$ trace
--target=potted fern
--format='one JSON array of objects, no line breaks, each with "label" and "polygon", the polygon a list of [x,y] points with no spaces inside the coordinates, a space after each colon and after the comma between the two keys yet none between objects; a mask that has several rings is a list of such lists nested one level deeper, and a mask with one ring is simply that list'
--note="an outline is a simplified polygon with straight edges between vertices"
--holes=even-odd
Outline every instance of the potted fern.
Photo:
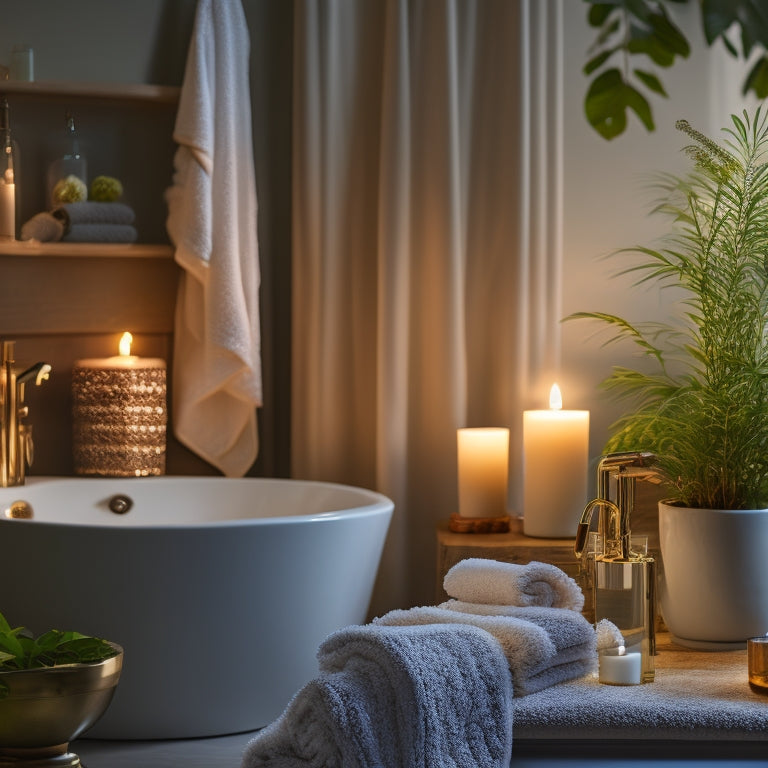
[{"label": "potted fern", "polygon": [[753,114],[733,115],[722,142],[715,142],[681,120],[677,125],[692,142],[686,147],[695,167],[683,177],[668,174],[658,177],[661,200],[654,211],[671,219],[672,231],[659,248],[639,247],[623,250],[640,256],[626,271],[639,275],[639,281],[679,287],[684,294],[678,319],[669,323],[631,323],[619,316],[596,312],[578,313],[570,317],[596,319],[612,330],[611,340],[630,339],[650,362],[643,370],[617,366],[602,384],[607,391],[627,400],[632,409],[613,426],[606,452],[640,450],[653,452],[671,499],[658,508],[663,571],[660,606],[667,626],[677,641],[690,646],[718,648],[743,645],[747,637],[768,633],[768,423],[768,122],[759,108]]}]

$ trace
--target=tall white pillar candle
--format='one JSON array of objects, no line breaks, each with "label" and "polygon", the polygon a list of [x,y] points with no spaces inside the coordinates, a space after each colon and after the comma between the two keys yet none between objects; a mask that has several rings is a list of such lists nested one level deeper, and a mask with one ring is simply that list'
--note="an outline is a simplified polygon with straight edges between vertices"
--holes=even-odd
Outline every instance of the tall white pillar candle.
[{"label": "tall white pillar candle", "polygon": [[509,452],[509,428],[465,428],[457,430],[459,514],[463,517],[476,518],[502,517],[507,515],[508,470]]},{"label": "tall white pillar candle", "polygon": [[562,410],[562,397],[556,383],[552,388],[549,410],[532,410],[524,412],[523,431],[524,486],[523,491],[523,530],[525,535],[537,537],[570,538],[575,536],[577,525],[587,499],[589,432],[589,412],[582,410]]},{"label": "tall white pillar candle", "polygon": [[0,238],[5,239],[15,239],[15,183],[7,183],[0,179]]}]

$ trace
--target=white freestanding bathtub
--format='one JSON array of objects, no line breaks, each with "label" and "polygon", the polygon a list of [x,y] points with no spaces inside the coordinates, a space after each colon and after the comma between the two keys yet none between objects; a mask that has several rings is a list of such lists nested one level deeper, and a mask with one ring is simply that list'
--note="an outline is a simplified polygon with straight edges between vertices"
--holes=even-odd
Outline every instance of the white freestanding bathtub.
[{"label": "white freestanding bathtub", "polygon": [[[82,632],[118,642],[125,650],[122,676],[110,708],[87,736],[116,739],[161,739],[212,736],[254,730],[276,719],[297,689],[317,674],[316,649],[326,635],[346,625],[364,623],[393,504],[385,496],[363,489],[309,481],[166,476],[134,479],[30,478],[25,486],[0,489],[0,610],[13,626],[28,626],[36,635],[52,628]],[[34,510],[33,519],[7,519],[13,501],[26,500]],[[128,497],[132,508],[121,514],[111,511],[109,504],[120,509],[119,496]]]}]

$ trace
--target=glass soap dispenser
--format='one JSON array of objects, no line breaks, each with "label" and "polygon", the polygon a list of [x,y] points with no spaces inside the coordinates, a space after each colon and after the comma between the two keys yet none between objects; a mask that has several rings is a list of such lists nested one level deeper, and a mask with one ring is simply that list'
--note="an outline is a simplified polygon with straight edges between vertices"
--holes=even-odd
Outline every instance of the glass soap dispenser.
[{"label": "glass soap dispenser", "polygon": [[598,469],[598,498],[587,503],[578,526],[574,550],[577,557],[581,558],[588,540],[594,510],[600,510],[600,516],[593,570],[593,594],[596,624],[604,618],[612,622],[622,634],[626,653],[639,653],[641,657],[641,683],[654,681],[656,594],[656,566],[654,558],[633,548],[630,526],[630,520],[634,505],[636,480],[641,479],[656,480],[656,474],[652,466],[656,459],[651,453],[633,453],[609,454],[601,459]]},{"label": "glass soap dispenser", "polygon": [[68,111],[65,115],[65,130],[63,136],[58,139],[56,150],[58,154],[48,167],[47,182],[48,206],[52,208],[63,203],[78,202],[87,199],[87,161],[83,153],[79,137],[76,129],[74,116]]}]

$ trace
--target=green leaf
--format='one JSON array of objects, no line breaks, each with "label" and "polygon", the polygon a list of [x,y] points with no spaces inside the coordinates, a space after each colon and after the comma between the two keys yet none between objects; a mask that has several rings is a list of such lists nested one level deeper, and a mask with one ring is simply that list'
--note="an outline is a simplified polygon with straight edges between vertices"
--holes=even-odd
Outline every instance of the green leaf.
[{"label": "green leaf", "polygon": [[589,75],[597,69],[614,53],[616,49],[612,49],[604,51],[591,59],[585,65],[583,70],[584,74]]},{"label": "green leaf", "polygon": [[616,8],[615,4],[610,4],[603,2],[595,2],[590,8],[588,12],[588,22],[590,26],[598,28],[601,27],[606,20]]},{"label": "green leaf", "polygon": [[702,24],[707,44],[711,46],[715,40],[726,32],[737,19],[735,7],[733,0],[702,0],[701,5],[701,10]]},{"label": "green leaf", "polygon": [[667,98],[667,94],[663,86],[657,77],[651,73],[641,70],[635,69],[633,74],[647,86],[650,90]]},{"label": "green leaf", "polygon": [[750,71],[743,85],[742,92],[745,96],[751,89],[759,99],[765,99],[768,95],[768,56],[764,55],[758,59],[753,67]]},{"label": "green leaf", "polygon": [[0,634],[0,650],[4,650],[13,655],[20,658],[25,655],[24,649],[21,640],[12,632]]},{"label": "green leaf", "polygon": [[680,29],[675,25],[666,13],[663,6],[660,6],[661,13],[653,14],[651,18],[651,26],[656,37],[662,45],[675,55],[686,58],[690,55],[690,45],[687,39]]},{"label": "green leaf", "polygon": [[649,104],[640,92],[624,81],[618,69],[610,69],[595,78],[587,94],[585,102],[585,113],[590,124],[608,141],[624,132],[627,122],[626,110],[631,109],[650,132],[655,128]]},{"label": "green leaf", "polygon": [[627,50],[632,54],[644,54],[650,57],[658,66],[667,67],[673,65],[676,55],[686,59],[690,53],[690,46],[686,38],[664,13],[655,13],[650,16],[649,26],[630,25],[630,39],[627,45]]}]

